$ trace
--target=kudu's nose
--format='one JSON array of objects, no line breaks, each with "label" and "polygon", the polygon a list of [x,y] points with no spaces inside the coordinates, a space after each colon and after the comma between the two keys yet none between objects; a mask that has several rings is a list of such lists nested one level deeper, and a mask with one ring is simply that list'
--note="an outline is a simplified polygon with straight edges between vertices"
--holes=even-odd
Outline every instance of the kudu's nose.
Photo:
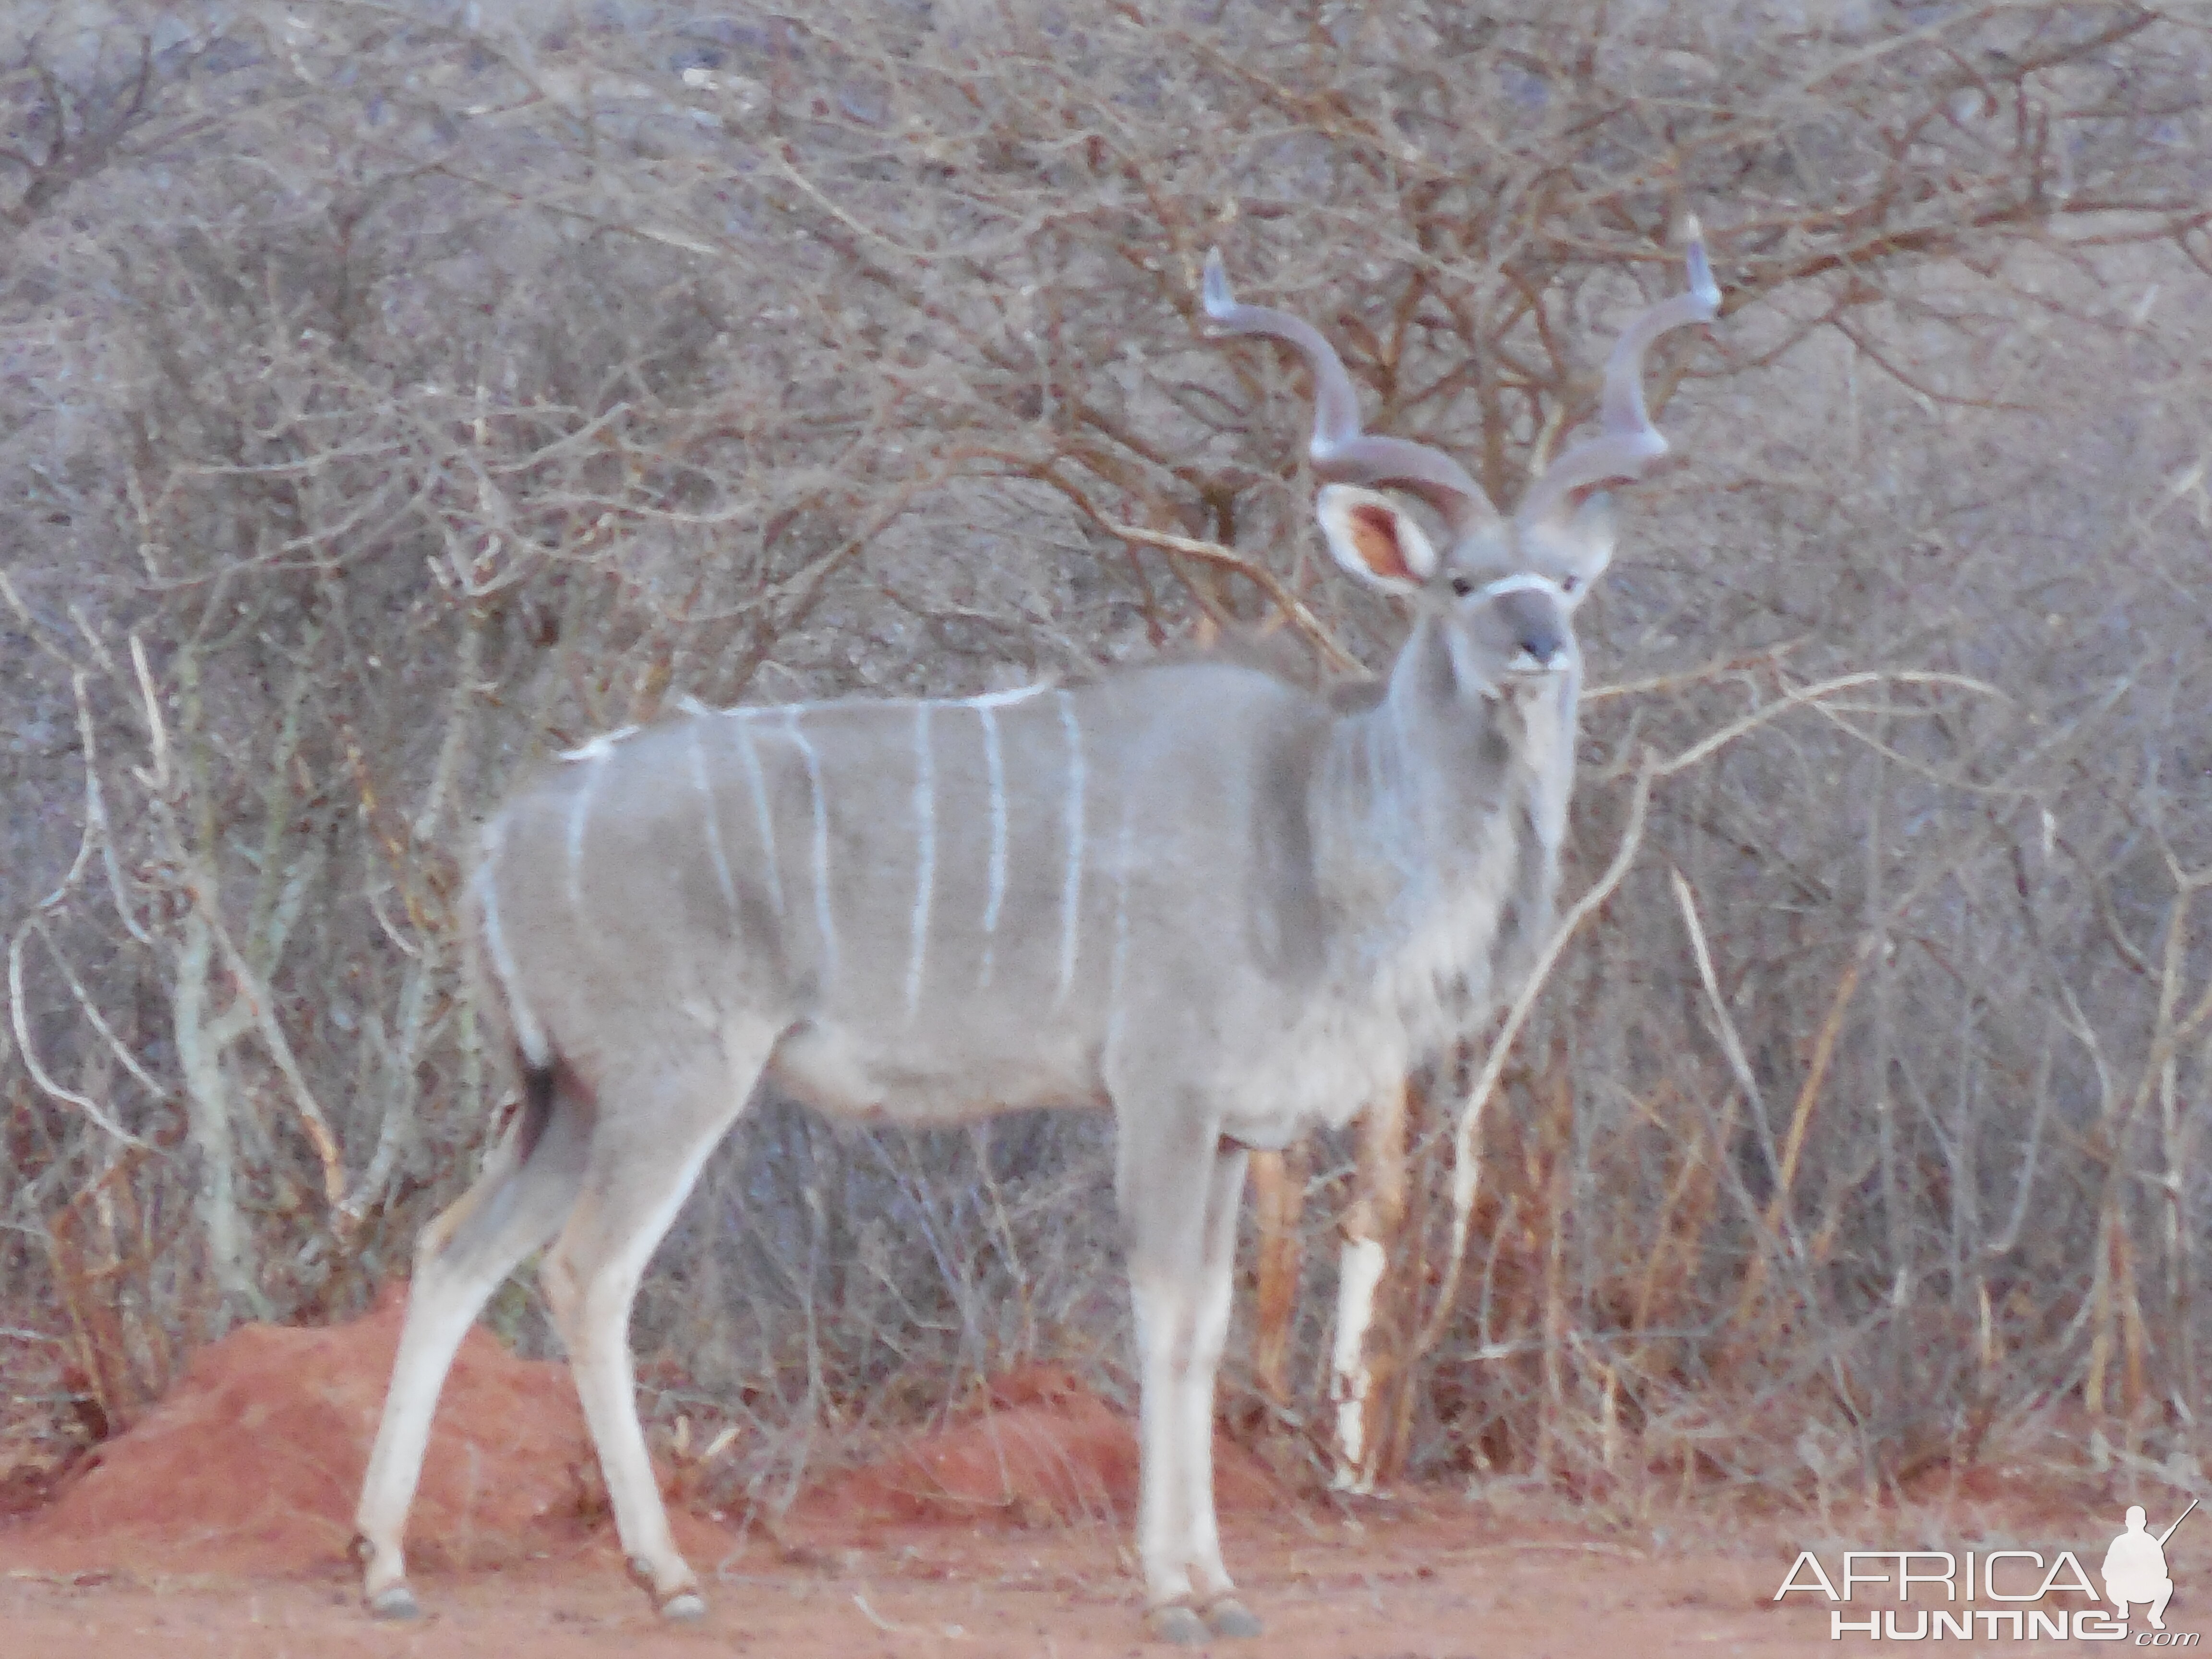
[{"label": "kudu's nose", "polygon": [[1506,594],[1500,601],[1501,611],[1519,649],[1539,670],[1554,667],[1562,655],[1566,645],[1566,629],[1557,604],[1549,594],[1525,591]]},{"label": "kudu's nose", "polygon": [[1563,648],[1563,638],[1557,630],[1547,626],[1538,625],[1523,629],[1519,641],[1522,650],[1540,666],[1549,667]]}]

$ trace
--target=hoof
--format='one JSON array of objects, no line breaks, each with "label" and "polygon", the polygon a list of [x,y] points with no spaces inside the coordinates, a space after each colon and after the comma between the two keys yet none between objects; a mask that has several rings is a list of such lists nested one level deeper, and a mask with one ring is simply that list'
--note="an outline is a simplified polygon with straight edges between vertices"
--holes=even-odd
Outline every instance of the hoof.
[{"label": "hoof", "polygon": [[420,1607],[410,1588],[403,1583],[389,1587],[368,1598],[368,1611],[380,1620],[404,1621],[416,1620],[421,1616]]},{"label": "hoof", "polygon": [[1234,1597],[1224,1597],[1206,1609],[1203,1620],[1214,1637],[1225,1639],[1255,1638],[1263,1633],[1264,1626],[1259,1619]]},{"label": "hoof", "polygon": [[708,1608],[696,1585],[689,1583],[663,1596],[650,1565],[641,1557],[630,1557],[625,1565],[630,1578],[652,1597],[661,1617],[672,1622],[691,1622],[703,1618]]},{"label": "hoof", "polygon": [[1151,1608],[1145,1616],[1147,1632],[1155,1640],[1184,1645],[1194,1645],[1205,1643],[1211,1634],[1206,1623],[1195,1611],[1185,1605],[1172,1604]]}]

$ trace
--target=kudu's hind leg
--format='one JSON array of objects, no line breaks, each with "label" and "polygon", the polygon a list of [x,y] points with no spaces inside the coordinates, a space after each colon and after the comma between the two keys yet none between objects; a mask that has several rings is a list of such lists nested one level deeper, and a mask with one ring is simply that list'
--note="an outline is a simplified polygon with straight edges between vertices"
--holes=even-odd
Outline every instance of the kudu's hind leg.
[{"label": "kudu's hind leg", "polygon": [[432,1221],[417,1237],[404,1324],[357,1512],[354,1552],[364,1570],[364,1595],[371,1611],[384,1618],[412,1618],[419,1609],[404,1578],[404,1535],[440,1393],[459,1346],[489,1296],[526,1256],[554,1235],[580,1187],[591,1124],[588,1105],[556,1086],[548,1117],[526,1157],[519,1152],[520,1124],[495,1148],[483,1173],[460,1200]]},{"label": "kudu's hind leg", "polygon": [[1187,1643],[1259,1633],[1259,1622],[1234,1599],[1233,1586],[1222,1560],[1213,1503],[1212,1447],[1215,1376],[1228,1326],[1237,1218],[1247,1158],[1243,1150],[1221,1147],[1211,1130],[1194,1137],[1187,1127],[1152,1146],[1125,1120],[1118,1186],[1127,1228],[1140,1377],[1140,1480],[1139,1553],[1146,1581],[1148,1626],[1163,1639]]},{"label": "kudu's hind leg", "polygon": [[573,1374],[597,1450],[629,1570],[669,1619],[695,1619],[706,1612],[695,1573],[675,1547],[637,1413],[629,1333],[632,1308],[645,1268],[694,1184],[704,1161],[746,1103],[774,1038],[763,1036],[740,1064],[719,1048],[686,1067],[663,1069],[653,1081],[630,1085],[629,1097],[617,1102],[612,1085],[605,1093],[583,1195],[544,1261],[540,1275],[568,1352]]}]

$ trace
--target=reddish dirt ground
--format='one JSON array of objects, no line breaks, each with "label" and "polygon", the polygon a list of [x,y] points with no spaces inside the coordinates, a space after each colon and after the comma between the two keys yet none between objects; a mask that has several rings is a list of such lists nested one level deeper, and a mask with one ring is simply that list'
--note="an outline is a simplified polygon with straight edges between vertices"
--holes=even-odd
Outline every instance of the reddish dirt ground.
[{"label": "reddish dirt ground", "polygon": [[[319,1331],[248,1328],[202,1352],[173,1395],[41,1509],[0,1524],[0,1654],[9,1659],[191,1659],[191,1656],[442,1656],[878,1655],[1117,1656],[1143,1650],[1126,1524],[1136,1475],[1128,1424],[1068,1375],[1042,1367],[1000,1382],[986,1411],[878,1464],[836,1475],[806,1494],[772,1537],[678,1511],[679,1540],[706,1581],[711,1614],[695,1627],[665,1626],[624,1577],[565,1369],[514,1359],[480,1329],[469,1338],[447,1389],[409,1538],[413,1580],[428,1615],[413,1625],[379,1626],[362,1613],[343,1549],[397,1334],[396,1305],[352,1325]],[[1268,1635],[1218,1649],[1273,1659],[1698,1654],[1770,1657],[1830,1650],[1825,1609],[1771,1601],[1790,1552],[1772,1538],[1703,1536],[1691,1547],[1638,1547],[1437,1493],[1347,1510],[1288,1498],[1255,1458],[1224,1442],[1218,1467],[1227,1553]]]}]

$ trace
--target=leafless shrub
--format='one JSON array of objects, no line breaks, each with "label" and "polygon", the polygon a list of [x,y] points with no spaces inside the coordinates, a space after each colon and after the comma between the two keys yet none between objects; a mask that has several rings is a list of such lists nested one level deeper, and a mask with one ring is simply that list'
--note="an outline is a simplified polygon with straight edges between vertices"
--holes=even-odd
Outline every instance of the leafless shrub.
[{"label": "leafless shrub", "polygon": [[[1578,344],[1662,280],[1678,216],[1704,214],[1729,294],[1717,342],[1670,356],[1683,468],[1638,497],[1628,555],[1583,635],[1598,670],[1578,815],[1583,880],[1613,858],[1639,769],[1759,710],[1786,711],[1653,787],[1634,862],[1560,958],[1481,1122],[1471,1248],[1448,1306],[1453,1114],[1484,1049],[1428,1080],[1397,1320],[1436,1339],[1399,1371],[1399,1455],[1418,1469],[1534,1470],[1591,1492],[1892,1481],[2074,1412],[2102,1455],[2191,1458],[2204,1402],[2196,1241],[2212,1200],[2198,1146],[2212,1085],[2212,754],[2206,750],[2203,34],[2125,0],[1981,6],[1583,5],[843,7],[830,21],[649,5],[489,21],[335,0],[203,11],[58,3],[1,40],[0,456],[6,712],[9,1170],[0,1320],[63,1340],[104,1412],[127,1419],[188,1345],[246,1314],[325,1318],[358,1308],[485,1139],[507,1085],[462,997],[450,908],[476,816],[543,753],[672,703],[963,688],[1103,665],[1290,609],[1295,634],[1375,661],[1394,623],[1315,562],[1288,373],[1206,341],[1194,305],[1199,260],[1219,242],[1251,289],[1325,321],[1379,405],[1370,424],[1450,446],[1502,497],[1591,410],[1597,375]],[[672,1356],[669,1401],[830,1433],[940,1409],[978,1375],[1045,1351],[1115,1363],[1100,1124],[1020,1120],[978,1136],[846,1139],[772,1103],[737,1134],[668,1249],[640,1323]],[[1343,1148],[1321,1149],[1304,1225],[1322,1231],[1345,1202]],[[1312,1297],[1291,1370],[1312,1376],[1327,1338]],[[807,1451],[744,1466],[770,1492]]]}]

